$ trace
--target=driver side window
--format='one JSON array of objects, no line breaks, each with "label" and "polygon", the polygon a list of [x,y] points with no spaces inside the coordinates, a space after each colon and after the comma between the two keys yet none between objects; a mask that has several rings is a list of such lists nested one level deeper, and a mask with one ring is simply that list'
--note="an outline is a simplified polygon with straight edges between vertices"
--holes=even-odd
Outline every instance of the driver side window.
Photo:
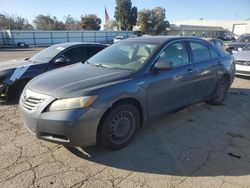
[{"label": "driver side window", "polygon": [[173,65],[175,67],[187,64],[189,63],[189,61],[187,49],[185,43],[181,42],[175,42],[177,43],[173,43],[167,46],[164,50],[160,55],[159,59],[163,60],[161,61],[171,62]]},{"label": "driver side window", "polygon": [[66,59],[66,63],[69,64],[77,63],[78,62],[85,61],[86,59],[86,47],[77,47],[75,48],[69,49],[69,50],[65,52],[62,56]]}]

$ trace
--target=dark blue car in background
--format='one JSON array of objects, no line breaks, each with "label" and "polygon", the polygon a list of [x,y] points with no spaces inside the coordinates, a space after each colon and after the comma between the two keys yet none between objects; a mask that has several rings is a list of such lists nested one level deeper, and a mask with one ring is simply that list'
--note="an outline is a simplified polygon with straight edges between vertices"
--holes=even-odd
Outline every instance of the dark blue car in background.
[{"label": "dark blue car in background", "polygon": [[36,76],[47,71],[73,64],[79,62],[83,62],[106,47],[106,45],[93,43],[77,43],[74,42],[70,43],[55,44],[43,50],[32,57],[22,60],[14,60],[0,63],[0,102],[7,102],[8,98],[15,97],[20,93],[21,94],[22,90],[27,83],[29,81]]}]

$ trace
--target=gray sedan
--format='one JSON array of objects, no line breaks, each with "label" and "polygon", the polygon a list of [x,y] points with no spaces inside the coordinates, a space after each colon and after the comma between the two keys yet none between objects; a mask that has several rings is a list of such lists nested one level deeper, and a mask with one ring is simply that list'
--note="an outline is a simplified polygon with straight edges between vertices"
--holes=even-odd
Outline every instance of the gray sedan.
[{"label": "gray sedan", "polygon": [[139,127],[144,125],[163,114],[169,113],[201,101],[205,101],[214,104],[222,104],[228,89],[234,80],[235,66],[233,56],[217,48],[208,42],[194,37],[173,37],[159,36],[157,37],[143,37],[124,40],[110,46],[91,58],[85,63],[80,63],[46,73],[35,78],[26,86],[20,99],[20,109],[24,123],[28,130],[39,138],[52,142],[74,146],[86,146],[98,144],[111,149],[118,149],[127,145],[132,139]]}]

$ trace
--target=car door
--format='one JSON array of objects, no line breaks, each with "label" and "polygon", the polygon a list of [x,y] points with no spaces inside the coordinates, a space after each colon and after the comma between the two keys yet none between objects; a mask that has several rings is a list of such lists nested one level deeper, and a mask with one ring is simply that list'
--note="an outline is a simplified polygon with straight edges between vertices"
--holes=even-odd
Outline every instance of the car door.
[{"label": "car door", "polygon": [[190,64],[189,57],[186,44],[185,42],[174,42],[174,43],[167,45],[165,49],[160,53],[156,61],[163,60],[168,62],[172,62],[173,66],[173,70],[160,70],[156,72],[151,72],[147,77],[147,81],[148,85],[147,89],[148,99],[148,110],[149,118],[154,117],[163,113],[169,112],[189,105],[192,97],[193,88],[192,77],[192,64]]},{"label": "car door", "polygon": [[212,95],[215,89],[217,81],[217,75],[218,67],[220,63],[220,58],[217,52],[213,51],[213,53],[214,57],[211,56],[210,48],[212,49],[212,47],[210,47],[204,42],[202,41],[189,41],[189,44],[192,56],[193,70],[194,92],[193,99],[192,97],[193,103],[198,102]]}]

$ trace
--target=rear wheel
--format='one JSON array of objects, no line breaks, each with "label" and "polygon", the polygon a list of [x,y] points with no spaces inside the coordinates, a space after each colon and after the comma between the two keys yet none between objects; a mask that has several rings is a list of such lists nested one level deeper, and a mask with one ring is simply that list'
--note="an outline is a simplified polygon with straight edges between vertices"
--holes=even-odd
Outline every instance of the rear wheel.
[{"label": "rear wheel", "polygon": [[113,107],[104,118],[104,120],[101,126],[101,134],[99,134],[99,139],[98,143],[107,148],[114,150],[119,149],[126,146],[132,139],[140,123],[140,115],[136,107],[130,104],[120,104],[120,105]]},{"label": "rear wheel", "polygon": [[227,92],[227,90],[228,90],[230,86],[230,82],[228,78],[224,76],[218,81],[216,88],[215,93],[212,99],[208,100],[207,103],[212,104],[218,105],[223,103],[221,102],[225,101],[224,100],[226,96]]}]

